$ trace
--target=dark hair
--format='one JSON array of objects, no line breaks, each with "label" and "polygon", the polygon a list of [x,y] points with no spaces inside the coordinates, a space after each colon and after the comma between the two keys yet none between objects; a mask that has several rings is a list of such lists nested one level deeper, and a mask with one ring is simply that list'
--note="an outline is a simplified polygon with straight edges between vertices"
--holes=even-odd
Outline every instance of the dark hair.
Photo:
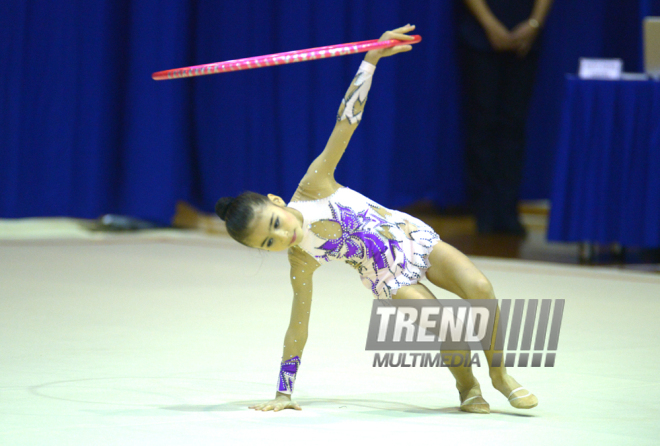
[{"label": "dark hair", "polygon": [[216,213],[222,220],[226,222],[227,231],[231,237],[240,243],[246,245],[245,240],[249,235],[249,227],[254,217],[254,209],[271,202],[266,196],[254,192],[246,191],[236,197],[224,197],[219,199],[215,206]]}]

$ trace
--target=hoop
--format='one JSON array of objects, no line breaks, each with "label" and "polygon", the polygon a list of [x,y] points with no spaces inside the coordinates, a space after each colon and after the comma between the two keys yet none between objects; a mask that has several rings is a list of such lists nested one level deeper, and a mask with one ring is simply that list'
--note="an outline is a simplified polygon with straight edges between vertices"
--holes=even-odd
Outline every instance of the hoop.
[{"label": "hoop", "polygon": [[414,44],[421,41],[421,36],[413,34],[413,40],[403,41],[393,39],[384,41],[372,40],[341,44],[272,54],[213,63],[160,71],[152,74],[153,80],[165,80],[192,77],[258,68],[308,61],[365,52],[376,49],[388,48],[401,45]]}]

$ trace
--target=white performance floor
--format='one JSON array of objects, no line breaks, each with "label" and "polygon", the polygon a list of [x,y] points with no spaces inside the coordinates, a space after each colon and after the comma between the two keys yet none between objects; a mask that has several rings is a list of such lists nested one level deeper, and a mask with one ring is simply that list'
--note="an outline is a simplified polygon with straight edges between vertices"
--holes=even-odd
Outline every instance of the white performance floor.
[{"label": "white performance floor", "polygon": [[[163,231],[149,235],[0,240],[0,444],[4,446],[31,445],[326,445],[468,444],[511,445],[660,445],[660,361],[659,357],[660,275],[593,268],[479,258],[472,259],[492,281],[499,299],[567,299],[555,368],[510,368],[508,372],[539,396],[539,407],[528,411],[515,410],[490,384],[486,367],[474,369],[493,412],[487,416],[458,412],[458,397],[451,374],[444,368],[372,368],[373,352],[364,351],[372,299],[352,269],[340,263],[324,266],[316,274],[309,338],[296,384],[295,398],[304,410],[262,413],[249,410],[246,406],[273,398],[284,334],[288,323],[291,302],[286,254],[261,254],[223,238]],[[440,299],[450,296],[427,283]]]}]

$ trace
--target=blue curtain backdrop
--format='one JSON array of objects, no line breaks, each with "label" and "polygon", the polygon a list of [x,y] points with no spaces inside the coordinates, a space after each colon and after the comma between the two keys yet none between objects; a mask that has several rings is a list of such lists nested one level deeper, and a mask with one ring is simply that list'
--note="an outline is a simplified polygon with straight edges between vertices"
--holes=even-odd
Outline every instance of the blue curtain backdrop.
[{"label": "blue curtain backdrop", "polygon": [[[460,129],[458,80],[454,46],[453,11],[457,1],[351,0],[313,1],[107,0],[7,0],[0,5],[0,217],[65,216],[95,218],[104,213],[121,213],[168,224],[177,200],[184,199],[210,212],[217,198],[250,189],[290,197],[310,161],[322,149],[332,129],[338,104],[359,64],[360,55],[184,80],[154,82],[149,75],[156,70],[379,37],[383,31],[409,22],[416,24],[424,40],[410,53],[380,61],[363,122],[354,137],[336,175],[339,181],[390,207],[400,207],[421,199],[431,199],[440,207],[464,204],[462,141]],[[641,17],[660,14],[660,0],[556,0],[545,31],[539,75],[528,128],[528,153],[523,198],[549,198],[564,75],[576,70],[579,57],[623,57],[628,72],[642,69]]]}]

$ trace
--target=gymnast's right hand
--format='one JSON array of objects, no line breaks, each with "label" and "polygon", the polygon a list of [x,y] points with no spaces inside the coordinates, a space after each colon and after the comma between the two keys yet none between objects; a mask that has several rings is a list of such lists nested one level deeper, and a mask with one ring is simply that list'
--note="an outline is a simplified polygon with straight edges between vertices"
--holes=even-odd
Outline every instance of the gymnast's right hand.
[{"label": "gymnast's right hand", "polygon": [[279,394],[276,398],[270,401],[252,406],[248,408],[253,409],[260,411],[267,411],[272,410],[276,412],[285,409],[289,409],[302,410],[300,406],[294,401],[292,401],[289,395]]}]

